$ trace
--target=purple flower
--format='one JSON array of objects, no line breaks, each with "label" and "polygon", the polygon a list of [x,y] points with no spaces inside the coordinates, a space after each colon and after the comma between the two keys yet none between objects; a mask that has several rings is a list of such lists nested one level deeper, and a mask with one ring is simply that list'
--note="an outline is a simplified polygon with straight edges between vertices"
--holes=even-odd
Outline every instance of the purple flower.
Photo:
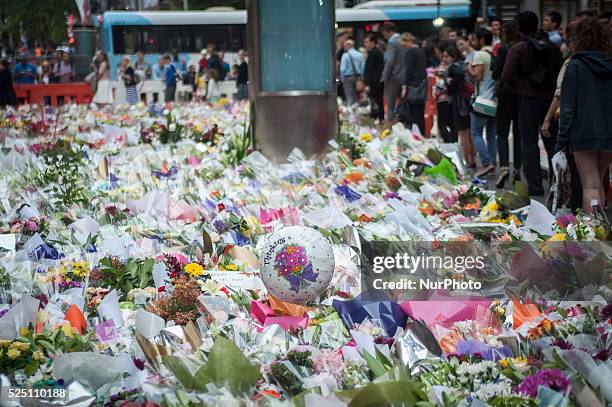
[{"label": "purple flower", "polygon": [[601,312],[602,320],[605,321],[612,319],[612,303],[609,303],[603,308]]},{"label": "purple flower", "polygon": [[140,370],[144,370],[145,366],[145,364],[144,360],[138,358],[132,357],[132,360],[135,366]]},{"label": "purple flower", "polygon": [[523,379],[522,383],[517,388],[518,392],[533,398],[537,397],[538,389],[539,386],[543,386],[562,393],[569,389],[570,383],[561,370],[557,368],[551,369],[543,369]]},{"label": "purple flower", "polygon": [[556,346],[563,350],[570,350],[574,348],[574,346],[570,343],[560,338],[556,338],[552,343],[553,346]]},{"label": "purple flower", "polygon": [[603,362],[605,362],[612,357],[612,350],[610,349],[603,349],[594,355],[593,356],[594,359],[599,360]]},{"label": "purple flower", "polygon": [[557,218],[557,222],[561,227],[565,228],[569,225],[576,221],[576,217],[573,213],[569,213],[564,215]]}]

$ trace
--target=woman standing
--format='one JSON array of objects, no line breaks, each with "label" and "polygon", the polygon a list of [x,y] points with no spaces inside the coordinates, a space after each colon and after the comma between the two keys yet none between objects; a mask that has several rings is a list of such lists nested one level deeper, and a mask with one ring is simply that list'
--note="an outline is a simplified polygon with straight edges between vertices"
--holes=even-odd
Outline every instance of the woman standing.
[{"label": "woman standing", "polygon": [[131,64],[129,57],[125,57],[122,59],[123,71],[121,79],[122,79],[126,89],[126,95],[127,101],[129,105],[135,105],[138,100],[136,85],[137,84],[136,80],[135,71]]},{"label": "woman standing", "polygon": [[[437,115],[437,124],[440,135],[445,143],[453,143],[457,141],[457,132],[453,120],[452,110],[450,105],[446,81],[446,70],[448,67],[443,57],[441,62],[436,69],[436,80],[434,90],[434,98],[436,103]],[[444,52],[444,49],[441,50],[441,56]]]},{"label": "woman standing", "polygon": [[70,61],[70,57],[68,53],[64,52],[60,58],[58,63],[55,65],[55,69],[54,74],[56,78],[58,83],[68,83],[72,81],[74,77],[74,69]]},{"label": "woman standing", "polygon": [[605,202],[603,184],[604,176],[612,160],[612,106],[609,99],[612,92],[612,71],[611,46],[608,34],[595,18],[587,18],[580,21],[571,35],[570,46],[574,53],[568,65],[562,84],[560,125],[556,148],[557,151],[568,149],[574,156],[582,184],[582,201],[583,209],[591,213]]},{"label": "woman standing", "polygon": [[502,30],[502,42],[492,68],[492,77],[496,82],[496,93],[498,100],[496,115],[496,122],[498,139],[497,142],[497,150],[500,162],[500,175],[496,182],[496,187],[500,189],[504,188],[506,180],[510,177],[509,160],[509,152],[508,139],[512,123],[513,149],[513,176],[514,180],[520,179],[521,157],[521,140],[518,125],[518,104],[519,100],[516,85],[512,83],[503,82],[501,76],[508,52],[512,45],[519,41],[521,37],[519,31],[518,25],[514,20],[504,23]]},{"label": "woman standing", "polygon": [[451,109],[452,119],[457,130],[459,139],[459,143],[463,150],[466,163],[469,168],[476,168],[476,152],[472,139],[470,130],[469,101],[473,91],[473,86],[466,81],[466,69],[460,52],[455,45],[451,45],[447,46],[443,54],[443,59],[448,67],[446,71],[446,79],[447,87]]},{"label": "woman standing", "polygon": [[93,100],[97,105],[104,105],[112,103],[112,98],[110,82],[109,78],[110,76],[110,67],[108,57],[105,52],[101,51],[98,55],[97,58],[99,65],[97,73],[97,90]]},{"label": "woman standing", "polygon": [[3,108],[7,106],[17,106],[17,100],[13,85],[13,79],[8,63],[7,59],[0,59],[0,108]]}]

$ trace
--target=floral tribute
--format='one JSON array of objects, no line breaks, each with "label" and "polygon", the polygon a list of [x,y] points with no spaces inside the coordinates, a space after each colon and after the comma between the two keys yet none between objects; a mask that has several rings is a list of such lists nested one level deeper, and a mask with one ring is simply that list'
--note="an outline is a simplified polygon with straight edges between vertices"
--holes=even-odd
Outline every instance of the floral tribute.
[{"label": "floral tribute", "polygon": [[315,282],[319,274],[313,272],[312,264],[309,260],[305,250],[302,246],[294,244],[287,244],[276,254],[275,261],[275,267],[279,275],[289,281],[292,290],[298,292],[307,286],[309,282]]}]

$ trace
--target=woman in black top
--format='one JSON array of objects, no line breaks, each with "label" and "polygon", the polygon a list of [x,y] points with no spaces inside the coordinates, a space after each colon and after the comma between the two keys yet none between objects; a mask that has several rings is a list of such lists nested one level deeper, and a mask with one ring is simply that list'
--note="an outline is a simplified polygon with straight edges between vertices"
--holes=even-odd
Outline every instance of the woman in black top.
[{"label": "woman in black top", "polygon": [[364,69],[364,81],[366,86],[365,90],[369,96],[376,105],[372,110],[371,115],[372,118],[380,120],[384,120],[384,103],[383,98],[384,90],[384,86],[381,80],[382,73],[384,66],[384,57],[380,50],[376,47],[377,37],[373,34],[369,34],[364,40],[364,46],[367,51],[367,56]]},{"label": "woman in black top", "polygon": [[518,25],[514,20],[504,23],[502,30],[502,44],[491,68],[492,72],[492,77],[496,82],[496,93],[498,100],[496,115],[497,139],[497,150],[500,162],[500,175],[496,183],[497,188],[504,188],[506,180],[510,177],[509,162],[509,154],[508,139],[511,123],[512,125],[513,143],[513,162],[514,168],[513,173],[515,181],[520,179],[521,157],[521,140],[518,125],[518,105],[519,99],[516,86],[515,84],[505,82],[501,79],[501,75],[506,59],[509,50],[512,45],[520,40],[520,35]]},{"label": "woman in black top", "polygon": [[128,104],[133,105],[137,103],[138,99],[136,87],[136,79],[135,72],[128,57],[124,57],[122,61],[123,69],[122,79],[126,88],[126,92]]},{"label": "woman in black top", "polygon": [[6,59],[0,59],[0,108],[6,107],[7,105],[12,106],[17,106],[17,100],[15,92],[13,86],[13,78]]}]

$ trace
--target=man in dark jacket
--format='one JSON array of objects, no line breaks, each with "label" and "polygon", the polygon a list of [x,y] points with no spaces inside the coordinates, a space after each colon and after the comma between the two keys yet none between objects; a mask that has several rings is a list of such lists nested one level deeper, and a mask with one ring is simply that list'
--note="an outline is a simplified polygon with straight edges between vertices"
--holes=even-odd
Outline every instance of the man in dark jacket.
[{"label": "man in dark jacket", "polygon": [[380,32],[387,41],[387,45],[385,57],[385,65],[383,69],[381,81],[384,82],[384,90],[386,94],[387,104],[386,126],[389,127],[393,124],[396,116],[396,104],[397,100],[400,96],[401,88],[405,81],[405,60],[404,55],[405,51],[401,45],[400,36],[397,31],[396,25],[391,22],[385,22],[380,29]]},{"label": "man in dark jacket", "polygon": [[[520,12],[516,19],[519,26],[523,39],[512,46],[508,53],[502,74],[503,81],[509,83],[516,83],[520,99],[519,106],[519,129],[523,150],[523,156],[522,165],[524,174],[527,181],[529,194],[533,196],[539,196],[544,194],[538,142],[539,138],[539,131],[553,97],[555,88],[555,81],[562,63],[561,53],[557,47],[550,42],[546,33],[538,32],[539,22],[538,17],[531,11]],[[552,169],[551,159],[554,152],[555,139],[554,135],[543,139],[549,162],[549,169]]]},{"label": "man in dark jacket", "polygon": [[371,116],[375,119],[382,121],[384,120],[384,99],[383,101],[384,86],[381,81],[382,73],[384,66],[384,56],[376,46],[377,39],[374,34],[369,34],[364,40],[364,46],[367,51],[367,56],[364,71],[364,80],[366,87],[365,89],[367,93],[376,107],[372,109]]}]

